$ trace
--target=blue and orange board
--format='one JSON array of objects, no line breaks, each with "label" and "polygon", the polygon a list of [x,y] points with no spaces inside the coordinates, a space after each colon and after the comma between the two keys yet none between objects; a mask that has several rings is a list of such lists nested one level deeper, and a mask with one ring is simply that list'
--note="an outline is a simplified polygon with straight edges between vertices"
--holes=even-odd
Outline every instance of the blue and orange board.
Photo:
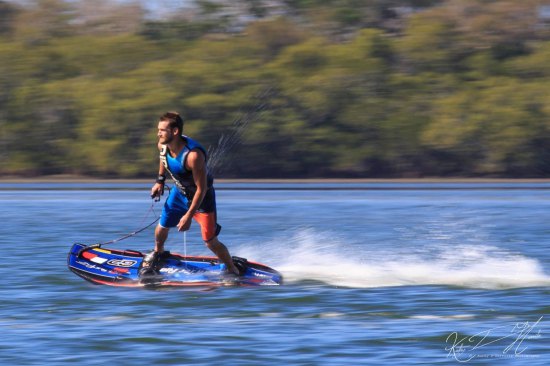
[{"label": "blue and orange board", "polygon": [[223,273],[226,266],[215,257],[201,256],[184,256],[173,252],[162,258],[157,275],[152,282],[150,278],[144,281],[139,275],[144,256],[142,252],[130,250],[117,250],[85,245],[80,243],[74,243],[68,255],[68,266],[71,271],[88,281],[96,284],[126,287],[161,286],[224,286],[228,285],[257,286],[282,285],[282,275],[277,271],[263,264],[252,262],[239,258],[239,263],[244,263],[243,274],[237,278],[228,282]]}]

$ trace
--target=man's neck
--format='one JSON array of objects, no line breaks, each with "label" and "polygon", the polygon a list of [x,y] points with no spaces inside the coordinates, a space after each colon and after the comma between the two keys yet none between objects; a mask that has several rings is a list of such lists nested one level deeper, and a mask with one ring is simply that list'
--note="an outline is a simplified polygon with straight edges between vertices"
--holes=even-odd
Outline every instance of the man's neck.
[{"label": "man's neck", "polygon": [[182,149],[183,149],[186,144],[186,142],[184,138],[180,136],[179,136],[175,138],[168,144],[168,147],[171,153],[177,156]]}]

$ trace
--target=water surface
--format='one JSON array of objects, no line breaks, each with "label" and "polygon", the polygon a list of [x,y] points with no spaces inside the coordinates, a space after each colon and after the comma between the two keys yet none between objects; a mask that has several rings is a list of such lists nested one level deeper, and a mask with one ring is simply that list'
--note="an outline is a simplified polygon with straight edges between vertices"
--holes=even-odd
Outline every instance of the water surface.
[{"label": "water surface", "polygon": [[[73,242],[97,243],[119,238],[151,223],[160,213],[162,203],[153,205],[148,196],[149,185],[139,184],[0,184],[1,245],[0,326],[0,360],[9,365],[124,364],[212,365],[230,362],[240,365],[292,365],[451,364],[455,363],[547,365],[550,360],[550,253],[550,183],[454,184],[330,184],[220,184],[217,194],[222,239],[234,254],[264,263],[280,270],[286,278],[285,286],[260,288],[223,288],[215,290],[140,290],[94,286],[75,276],[66,268],[66,255]],[[201,242],[196,223],[186,235],[172,231],[166,249],[191,254],[210,254]],[[136,236],[113,244],[113,248],[147,250],[153,247],[153,227]]]}]

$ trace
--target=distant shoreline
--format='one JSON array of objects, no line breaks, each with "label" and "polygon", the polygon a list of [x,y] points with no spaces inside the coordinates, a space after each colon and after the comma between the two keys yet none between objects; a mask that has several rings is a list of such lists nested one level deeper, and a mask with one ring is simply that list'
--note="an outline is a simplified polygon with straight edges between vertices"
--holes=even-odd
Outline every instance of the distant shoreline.
[{"label": "distant shoreline", "polygon": [[[550,183],[550,178],[449,178],[443,178],[435,177],[433,178],[320,178],[298,179],[277,179],[273,178],[251,179],[231,179],[217,178],[215,182],[226,184],[236,183],[236,184],[259,183],[273,184],[280,183],[300,184],[333,183],[344,184],[348,183],[352,184],[357,183]],[[65,176],[44,176],[31,178],[0,177],[0,184],[5,183],[119,183],[126,184],[133,183],[137,184],[154,183],[154,178],[148,179],[115,179],[84,177]]]}]

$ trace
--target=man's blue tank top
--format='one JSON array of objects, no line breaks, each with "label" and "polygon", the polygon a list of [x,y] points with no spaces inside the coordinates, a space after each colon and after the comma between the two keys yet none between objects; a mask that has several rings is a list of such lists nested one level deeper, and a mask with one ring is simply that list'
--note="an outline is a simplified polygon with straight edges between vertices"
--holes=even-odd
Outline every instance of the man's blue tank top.
[{"label": "man's blue tank top", "polygon": [[[195,193],[196,187],[193,177],[193,173],[185,168],[187,157],[190,152],[195,149],[198,149],[202,151],[207,162],[207,152],[199,143],[185,135],[181,135],[186,141],[186,145],[178,155],[177,157],[173,158],[170,154],[167,146],[163,145],[160,155],[160,159],[165,167],[171,175],[179,189],[188,196]],[[213,183],[213,179],[209,171],[207,174],[207,186],[211,187]]]}]

